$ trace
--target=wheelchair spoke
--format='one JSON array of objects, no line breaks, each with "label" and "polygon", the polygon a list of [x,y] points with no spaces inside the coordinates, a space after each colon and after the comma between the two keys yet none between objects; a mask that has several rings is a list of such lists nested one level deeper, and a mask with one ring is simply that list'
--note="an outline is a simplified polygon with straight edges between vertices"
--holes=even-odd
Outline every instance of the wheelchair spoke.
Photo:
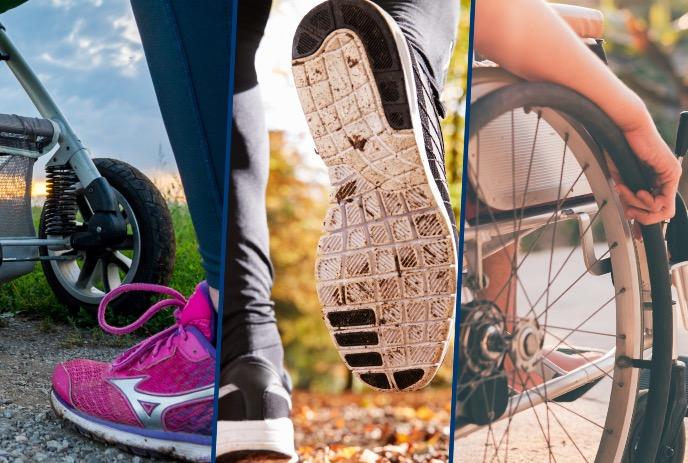
[{"label": "wheelchair spoke", "polygon": [[604,332],[595,331],[579,329],[574,328],[557,326],[553,325],[540,325],[544,328],[548,330],[563,330],[569,332],[574,331],[578,333],[590,334],[594,335],[612,337],[617,338],[618,336],[617,334]]},{"label": "wheelchair spoke", "polygon": [[[471,303],[463,306],[460,352],[463,362],[457,378],[461,417],[457,452],[467,444],[466,461],[500,462],[525,461],[516,448],[528,448],[537,462],[614,461],[606,457],[619,447],[602,448],[604,443],[622,440],[636,395],[612,360],[631,348],[625,344],[626,326],[635,329],[636,321],[623,322],[622,313],[637,309],[637,261],[633,242],[628,239],[628,226],[598,145],[591,143],[591,135],[554,109],[538,105],[509,108],[484,121],[479,130],[474,130],[469,141],[469,221],[465,235],[466,245],[474,247],[465,263],[469,275],[485,277],[473,279]],[[598,276],[599,262],[608,262],[612,271]],[[495,97],[495,109],[502,102]],[[481,263],[481,273],[474,265]]]},{"label": "wheelchair spoke", "polygon": [[[555,212],[547,219],[542,227],[538,230],[537,235],[519,262],[517,266],[512,266],[511,277],[519,281],[518,271],[530,255],[536,243],[542,235],[549,224],[559,214]],[[501,249],[499,252],[506,253],[510,261],[516,256],[510,256],[506,251],[507,245],[504,241],[497,225],[497,221],[491,208],[487,207],[488,212],[491,220],[490,224],[495,230]],[[556,205],[557,211],[559,210],[561,205],[568,199],[578,181],[582,178],[585,171],[585,166],[578,175],[576,179],[563,198],[558,201]],[[511,279],[504,284],[497,293],[497,298],[502,294],[504,290],[512,286]],[[480,185],[477,185],[478,193],[483,193]],[[519,236],[520,228],[516,232],[517,237]],[[477,249],[476,247],[476,259],[478,258]],[[480,224],[477,222],[476,227]],[[478,202],[475,206],[478,207]]]},{"label": "wheelchair spoke", "polygon": [[[538,319],[544,314],[555,304],[560,300],[574,287],[589,273],[587,267],[584,272],[583,272],[575,279],[573,283],[570,284],[552,303],[547,305],[543,311],[536,315]],[[606,255],[610,253],[610,249],[608,249],[602,256],[598,258],[596,262],[601,261]]]},{"label": "wheelchair spoke", "polygon": [[558,402],[552,400],[551,404],[554,404],[570,413],[575,415],[580,418],[588,422],[593,425],[602,430],[604,430],[604,426],[599,424],[577,412],[568,407],[565,406]]}]

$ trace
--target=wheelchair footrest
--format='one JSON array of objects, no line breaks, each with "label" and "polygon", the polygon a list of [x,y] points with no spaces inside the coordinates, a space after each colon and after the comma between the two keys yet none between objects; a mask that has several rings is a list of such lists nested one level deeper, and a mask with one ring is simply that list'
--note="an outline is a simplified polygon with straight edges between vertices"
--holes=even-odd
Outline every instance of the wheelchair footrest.
[{"label": "wheelchair footrest", "polygon": [[41,154],[50,150],[56,142],[59,134],[58,126],[50,120],[45,119],[5,114],[0,114],[0,154],[10,155],[15,154]]}]

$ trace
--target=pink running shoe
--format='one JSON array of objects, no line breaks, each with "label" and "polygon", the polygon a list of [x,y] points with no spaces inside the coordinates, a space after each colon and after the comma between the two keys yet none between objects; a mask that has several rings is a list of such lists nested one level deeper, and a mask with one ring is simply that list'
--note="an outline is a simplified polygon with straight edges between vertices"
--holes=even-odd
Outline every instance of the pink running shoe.
[{"label": "pink running shoe", "polygon": [[[178,307],[175,312],[176,324],[129,349],[111,363],[82,359],[73,360],[57,365],[53,373],[51,402],[56,413],[76,426],[78,430],[89,437],[126,448],[138,454],[149,455],[162,455],[190,461],[210,461],[215,369],[214,326],[214,312],[209,297],[207,284],[200,283],[188,301],[177,291],[162,286],[146,284],[123,285],[108,294],[101,303],[98,312],[98,321],[104,331],[117,335],[129,333],[142,326],[156,313],[165,307]],[[109,326],[104,318],[108,303],[121,294],[130,291],[146,291],[160,293],[172,297],[156,303],[131,325],[121,328]]]}]

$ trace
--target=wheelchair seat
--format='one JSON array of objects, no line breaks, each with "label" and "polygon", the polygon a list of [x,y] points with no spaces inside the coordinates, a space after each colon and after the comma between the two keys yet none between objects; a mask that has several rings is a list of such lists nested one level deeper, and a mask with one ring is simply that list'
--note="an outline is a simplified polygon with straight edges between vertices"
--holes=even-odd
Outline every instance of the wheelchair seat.
[{"label": "wheelchair seat", "polygon": [[4,13],[22,4],[27,2],[29,0],[3,0],[1,1],[0,2],[0,14]]},{"label": "wheelchair seat", "polygon": [[550,3],[550,5],[569,25],[581,38],[588,39],[602,39],[604,31],[604,15],[598,10],[578,6],[563,4],[556,4]]}]

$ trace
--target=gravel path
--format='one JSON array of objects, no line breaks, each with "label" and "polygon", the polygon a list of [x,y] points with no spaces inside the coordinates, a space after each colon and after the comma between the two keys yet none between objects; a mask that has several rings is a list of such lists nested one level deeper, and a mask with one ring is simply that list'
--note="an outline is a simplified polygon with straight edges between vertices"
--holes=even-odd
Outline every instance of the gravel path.
[{"label": "gravel path", "polygon": [[57,418],[49,405],[50,381],[54,364],[76,357],[110,360],[124,348],[116,345],[113,339],[88,331],[84,332],[68,326],[54,326],[21,314],[14,316],[0,313],[0,463],[45,462],[84,463],[115,462],[134,462],[139,463],[151,461],[87,439]]}]

